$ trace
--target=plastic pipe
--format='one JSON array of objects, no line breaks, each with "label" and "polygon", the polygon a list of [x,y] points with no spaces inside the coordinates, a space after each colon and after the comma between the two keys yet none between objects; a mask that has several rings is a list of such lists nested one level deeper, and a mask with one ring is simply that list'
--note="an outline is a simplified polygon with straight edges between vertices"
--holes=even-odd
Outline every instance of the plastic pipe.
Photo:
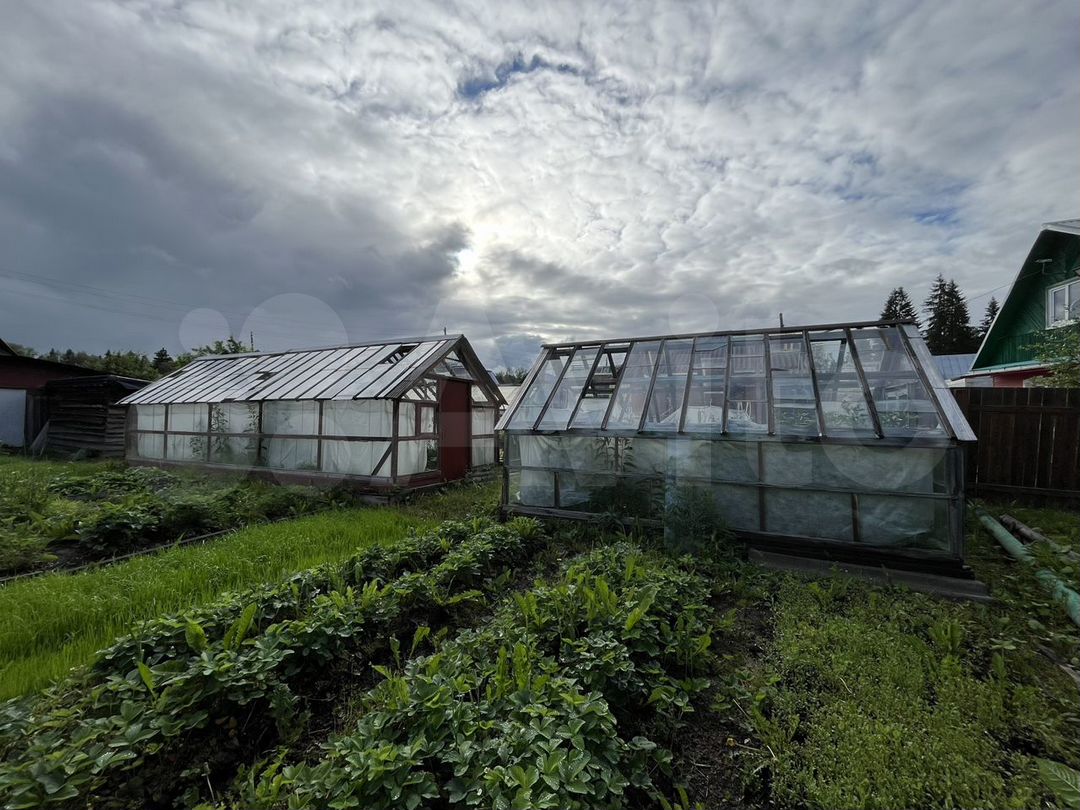
[{"label": "plastic pipe", "polygon": [[[1050,571],[1037,568],[1034,573],[1036,577],[1055,599],[1063,605],[1069,617],[1076,625],[1080,627],[1080,594],[1072,590],[1058,577]],[[980,521],[1003,548],[1015,559],[1023,563],[1034,566],[1035,560],[1022,543],[983,509],[974,507]]]}]

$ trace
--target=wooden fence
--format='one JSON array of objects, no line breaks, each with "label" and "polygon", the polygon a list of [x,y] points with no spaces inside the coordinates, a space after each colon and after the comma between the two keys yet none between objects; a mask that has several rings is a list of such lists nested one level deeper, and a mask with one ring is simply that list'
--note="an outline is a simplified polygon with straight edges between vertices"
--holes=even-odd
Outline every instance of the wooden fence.
[{"label": "wooden fence", "polygon": [[978,438],[978,443],[969,449],[966,462],[967,491],[969,495],[983,497],[1011,497],[1031,502],[1060,504],[1080,509],[1080,389],[1020,388],[960,388],[951,390]]}]

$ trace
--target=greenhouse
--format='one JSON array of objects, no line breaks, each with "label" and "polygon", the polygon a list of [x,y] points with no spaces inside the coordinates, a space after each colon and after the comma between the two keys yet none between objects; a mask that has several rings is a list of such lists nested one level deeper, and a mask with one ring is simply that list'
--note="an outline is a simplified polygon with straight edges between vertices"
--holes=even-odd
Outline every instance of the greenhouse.
[{"label": "greenhouse", "polygon": [[505,404],[496,384],[463,336],[452,335],[320,349],[201,357],[121,401],[128,406],[126,457],[133,462],[163,466],[179,465],[262,471],[282,479],[312,483],[346,480],[378,490],[420,487],[462,478],[470,469],[495,463],[494,425],[500,408]]},{"label": "greenhouse", "polygon": [[963,557],[964,445],[976,439],[938,372],[915,325],[879,322],[546,344],[497,428],[506,442],[503,512],[573,518],[610,518],[664,522],[679,509],[702,503],[742,537],[761,547],[855,561],[922,560],[943,570],[954,569]]}]

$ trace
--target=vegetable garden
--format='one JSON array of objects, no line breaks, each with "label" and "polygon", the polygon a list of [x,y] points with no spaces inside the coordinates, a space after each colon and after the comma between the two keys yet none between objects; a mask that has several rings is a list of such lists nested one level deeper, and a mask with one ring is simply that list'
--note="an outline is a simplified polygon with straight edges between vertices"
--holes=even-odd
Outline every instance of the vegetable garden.
[{"label": "vegetable garden", "polygon": [[[751,567],[730,547],[684,557],[658,538],[518,519],[501,525],[484,516],[435,522],[449,514],[488,511],[488,493],[478,489],[395,509],[353,511],[246,530],[235,538],[298,527],[301,538],[343,530],[332,518],[394,515],[383,541],[358,539],[355,552],[297,572],[235,581],[236,592],[189,601],[133,627],[51,688],[0,704],[0,806],[8,808],[475,808],[910,807],[1075,807],[1080,727],[1077,633],[1026,570],[1016,568],[975,530],[972,560],[997,597],[992,605],[951,602],[844,578],[805,579]],[[1026,516],[1054,538],[1060,570],[1067,574],[1080,541],[1070,515],[1048,511]],[[175,551],[210,553],[214,544]]]}]

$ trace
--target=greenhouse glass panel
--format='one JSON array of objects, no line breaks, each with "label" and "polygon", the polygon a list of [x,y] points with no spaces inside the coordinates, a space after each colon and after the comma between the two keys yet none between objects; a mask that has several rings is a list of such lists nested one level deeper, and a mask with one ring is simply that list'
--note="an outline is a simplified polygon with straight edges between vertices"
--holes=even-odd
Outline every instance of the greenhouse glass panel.
[{"label": "greenhouse glass panel", "polygon": [[592,374],[582,394],[577,411],[573,418],[572,428],[593,428],[600,427],[607,412],[622,368],[627,357],[628,347],[624,345],[605,344],[600,351],[600,355]]},{"label": "greenhouse glass panel", "polygon": [[537,429],[564,429],[569,425],[570,419],[591,371],[599,350],[598,348],[586,348],[575,351],[562,377],[548,403],[547,407]]},{"label": "greenhouse glass panel", "polygon": [[732,337],[730,359],[730,382],[727,406],[726,431],[732,433],[766,433],[768,429],[768,397],[766,387],[764,339],[760,336]]},{"label": "greenhouse glass panel", "polygon": [[531,428],[536,420],[561,376],[570,352],[556,352],[544,362],[538,373],[519,401],[515,412],[508,426],[512,428]]},{"label": "greenhouse glass panel", "polygon": [[665,340],[648,406],[648,413],[645,424],[645,429],[663,431],[678,431],[693,348],[693,340]]},{"label": "greenhouse glass panel", "polygon": [[813,333],[809,335],[826,431],[827,435],[851,435],[872,436],[876,435],[857,367],[854,361],[849,342],[844,332],[839,330]]},{"label": "greenhouse glass panel", "polygon": [[625,363],[605,429],[638,429],[655,368],[661,341],[647,341],[633,344]]},{"label": "greenhouse glass panel", "polygon": [[883,432],[887,436],[940,435],[944,433],[936,408],[905,349],[898,328],[858,330],[852,333],[859,359],[868,382]]},{"label": "greenhouse glass panel", "polygon": [[769,338],[769,358],[771,373],[775,432],[780,435],[818,435],[817,400],[815,396],[806,343],[801,333]]},{"label": "greenhouse glass panel", "polygon": [[770,489],[765,492],[766,511],[765,515],[766,531],[779,534],[845,541],[853,540],[852,504],[850,495],[845,493],[817,492],[776,489]]},{"label": "greenhouse glass panel", "polygon": [[924,499],[901,497],[859,495],[860,542],[870,545],[912,548],[936,551],[947,551],[950,547],[949,536],[948,501],[940,499]]},{"label": "greenhouse glass panel", "polygon": [[729,342],[726,336],[696,339],[694,346],[690,384],[684,429],[689,432],[721,432],[723,427],[723,416],[727,375]]}]

